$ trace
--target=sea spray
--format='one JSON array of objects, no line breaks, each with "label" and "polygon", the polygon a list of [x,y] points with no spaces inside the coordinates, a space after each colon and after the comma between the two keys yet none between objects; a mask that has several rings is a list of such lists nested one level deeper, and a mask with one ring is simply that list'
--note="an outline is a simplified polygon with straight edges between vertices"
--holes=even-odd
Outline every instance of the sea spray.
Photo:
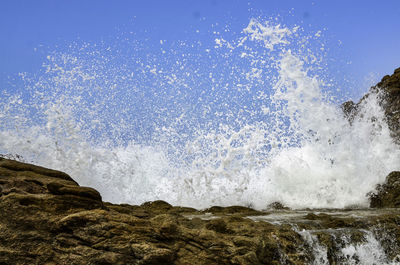
[{"label": "sea spray", "polygon": [[88,44],[72,47],[70,53],[56,52],[49,55],[42,71],[35,75],[23,74],[24,86],[20,91],[4,91],[0,107],[0,150],[4,153],[15,153],[44,166],[66,171],[81,184],[93,187],[100,191],[105,201],[139,204],[145,201],[161,199],[173,204],[202,208],[214,205],[243,205],[263,209],[276,200],[293,208],[316,207],[338,208],[353,205],[367,206],[366,194],[391,171],[398,169],[400,162],[400,149],[392,141],[382,110],[379,106],[380,94],[371,94],[360,108],[360,113],[351,124],[346,119],[323,77],[324,59],[320,52],[323,48],[314,49],[312,43],[320,34],[307,36],[299,26],[287,27],[272,21],[252,19],[242,32],[234,36],[217,35],[213,46],[192,45],[182,42],[175,48],[167,48],[161,43],[160,55],[150,54],[137,42],[122,45],[127,50]]},{"label": "sea spray", "polygon": [[390,259],[382,246],[372,231],[363,230],[357,231],[362,234],[360,242],[356,242],[350,235],[356,231],[348,231],[340,229],[323,230],[323,233],[328,234],[330,238],[331,249],[329,254],[327,248],[320,242],[316,233],[320,232],[322,231],[306,231],[308,230],[297,231],[302,237],[307,245],[305,249],[309,250],[312,255],[313,259],[310,263],[317,265],[330,264],[328,256],[330,256],[331,262],[338,264],[349,264],[353,265],[360,264],[366,265],[381,264],[394,265],[400,263],[395,259],[390,261]]}]

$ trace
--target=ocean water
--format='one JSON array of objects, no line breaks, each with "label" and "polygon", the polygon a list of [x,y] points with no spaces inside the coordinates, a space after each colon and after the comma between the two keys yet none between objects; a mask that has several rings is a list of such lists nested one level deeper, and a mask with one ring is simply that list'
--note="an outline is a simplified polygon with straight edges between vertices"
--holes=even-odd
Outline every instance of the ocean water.
[{"label": "ocean water", "polygon": [[[96,188],[106,202],[137,204],[160,199],[176,205],[204,208],[213,205],[242,205],[264,210],[271,202],[279,201],[292,208],[339,208],[356,205],[368,206],[367,194],[393,170],[400,170],[400,149],[391,138],[382,110],[377,103],[382,95],[372,94],[360,107],[360,113],[351,125],[344,116],[339,105],[348,99],[328,76],[322,32],[307,33],[301,26],[286,26],[274,20],[252,18],[242,31],[234,33],[228,30],[210,33],[214,45],[183,41],[169,44],[161,40],[156,53],[147,49],[146,44],[131,38],[117,38],[116,44],[109,46],[103,43],[88,43],[72,44],[67,51],[55,51],[49,54],[41,70],[36,73],[24,73],[20,75],[20,85],[2,90],[0,105],[0,152],[22,155],[27,161],[67,172],[81,185]],[[364,251],[361,245],[359,249],[342,249],[348,254]]]},{"label": "ocean water", "polygon": [[[359,264],[368,265],[395,265],[400,263],[395,260],[391,261],[387,256],[383,247],[371,231],[363,231],[364,235],[364,242],[357,243],[351,242],[350,236],[343,234],[339,237],[339,241],[341,241],[342,246],[337,246],[338,250],[334,257],[339,261],[338,264],[344,264],[355,265]],[[319,243],[317,236],[313,235],[308,231],[304,230],[298,232],[312,249],[313,256],[314,258],[311,264],[319,265],[330,264],[328,257],[328,252],[325,246]]]}]

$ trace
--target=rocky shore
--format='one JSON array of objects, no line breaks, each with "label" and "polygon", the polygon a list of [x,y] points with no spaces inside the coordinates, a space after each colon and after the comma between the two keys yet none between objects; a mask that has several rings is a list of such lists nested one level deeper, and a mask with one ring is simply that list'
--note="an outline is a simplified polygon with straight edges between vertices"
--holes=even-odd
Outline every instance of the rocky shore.
[{"label": "rocky shore", "polygon": [[[5,158],[0,158],[0,264],[228,264],[400,264],[400,202],[400,172],[392,172],[382,184],[369,194],[371,209],[318,209],[290,210],[277,203],[267,211],[258,211],[241,206],[221,207],[215,206],[201,211],[191,208],[173,206],[163,201],[147,202],[139,206],[123,204],[119,205],[103,202],[100,193],[91,188],[79,186],[70,176],[65,173]],[[384,77],[371,91],[380,90],[382,94],[382,105],[394,137],[400,141],[400,67],[393,75]],[[357,103],[349,102],[343,103],[343,109],[350,121],[356,117],[357,109],[367,95]],[[373,263],[364,263],[371,259]]]},{"label": "rocky shore", "polygon": [[[343,254],[343,249],[351,245],[356,247],[368,244],[369,233],[373,233],[375,238],[379,238],[386,258],[395,261],[400,250],[400,209],[381,209],[312,210],[294,211],[282,209],[262,212],[239,206],[225,207],[214,207],[201,211],[192,208],[176,207],[162,201],[147,202],[140,206],[128,205],[119,205],[103,202],[99,193],[94,189],[80,186],[65,173],[2,158],[0,164],[0,264],[309,264],[327,261],[331,264],[346,264],[347,257]],[[383,195],[374,194],[374,206],[398,206],[398,201],[393,205],[384,203],[399,194],[400,172],[390,174],[387,185],[379,189]],[[324,252],[325,256],[318,256],[317,248]]]}]

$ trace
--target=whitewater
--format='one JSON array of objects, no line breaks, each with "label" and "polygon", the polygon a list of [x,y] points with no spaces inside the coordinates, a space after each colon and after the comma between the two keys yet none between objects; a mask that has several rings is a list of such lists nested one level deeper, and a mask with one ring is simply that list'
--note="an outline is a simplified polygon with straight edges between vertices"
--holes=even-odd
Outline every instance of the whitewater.
[{"label": "whitewater", "polygon": [[33,74],[26,73],[19,75],[24,84],[17,88],[2,89],[0,108],[0,153],[22,155],[26,161],[68,172],[81,186],[89,186],[99,190],[105,202],[139,204],[146,201],[163,200],[175,205],[205,208],[214,205],[241,205],[265,210],[272,203],[278,201],[292,208],[340,208],[352,206],[367,207],[368,201],[366,195],[392,171],[400,169],[400,149],[392,139],[381,108],[378,103],[382,95],[373,93],[359,106],[359,113],[350,124],[339,104],[347,98],[335,98],[332,85],[324,76],[325,66],[323,44],[316,45],[322,33],[308,34],[299,26],[285,26],[274,21],[253,18],[240,33],[213,33],[214,45],[207,47],[197,43],[179,42],[174,48],[160,41],[160,54],[151,54],[137,41],[119,40],[121,48],[92,44],[71,45],[70,52],[54,52],[49,55],[40,72]]}]

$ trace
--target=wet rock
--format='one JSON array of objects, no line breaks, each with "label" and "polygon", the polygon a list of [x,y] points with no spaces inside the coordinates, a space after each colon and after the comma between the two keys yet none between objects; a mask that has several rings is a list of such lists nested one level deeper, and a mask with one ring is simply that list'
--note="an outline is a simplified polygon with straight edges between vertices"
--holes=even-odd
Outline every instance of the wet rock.
[{"label": "wet rock", "polygon": [[344,102],[341,106],[342,110],[345,115],[345,116],[349,121],[351,123],[353,122],[354,118],[357,113],[358,109],[357,104],[350,100],[351,101]]},{"label": "wet rock", "polygon": [[370,88],[370,91],[357,103],[350,101],[343,103],[341,107],[345,115],[351,123],[354,119],[359,113],[359,108],[365,100],[369,97],[370,93],[374,93],[379,92],[380,96],[380,104],[384,111],[385,116],[389,127],[392,133],[392,137],[400,144],[400,68],[397,68],[392,75],[388,75],[384,76],[380,82],[374,86]]},{"label": "wet rock", "polygon": [[52,182],[47,184],[47,189],[48,189],[50,193],[58,195],[66,195],[68,194],[83,197],[94,200],[101,201],[101,196],[98,191],[88,187],[82,187],[69,185],[67,186],[56,182]]},{"label": "wet rock", "polygon": [[386,76],[374,87],[377,89],[383,89],[385,93],[384,98],[382,102],[382,106],[385,112],[385,115],[387,119],[390,130],[391,129],[393,137],[400,143],[400,68],[397,68],[391,76]]},{"label": "wet rock", "polygon": [[247,207],[239,206],[231,206],[225,207],[217,206],[213,206],[209,208],[202,212],[216,214],[216,215],[225,214],[230,214],[246,216],[253,215],[257,215],[261,213],[261,212]]},{"label": "wet rock", "polygon": [[[254,216],[268,216],[273,213],[287,215],[291,210],[263,212],[240,206],[222,207],[217,206],[201,211],[190,208],[173,206],[163,201],[148,202],[141,205],[115,204],[102,202],[99,193],[92,188],[81,187],[65,173],[14,161],[1,159],[0,167],[0,264],[248,264],[313,264],[316,258],[314,248],[316,243],[304,237],[301,231],[313,231],[318,244],[326,249],[328,259],[331,264],[341,264],[340,249],[349,242],[364,243],[366,229],[373,227],[379,234],[390,258],[394,258],[400,249],[400,221],[398,213],[377,214],[367,219],[357,219],[352,216],[334,216],[330,214],[308,212],[301,219],[288,222],[282,221],[271,223],[262,219],[252,220]],[[392,186],[398,186],[398,177],[390,177],[387,182]],[[390,242],[385,236],[389,233],[394,239]]]},{"label": "wet rock", "polygon": [[370,207],[375,208],[381,208],[386,207],[391,208],[400,207],[400,171],[394,171],[389,174],[386,178],[385,183],[376,185],[376,190],[368,194],[370,201]]},{"label": "wet rock", "polygon": [[310,220],[318,220],[319,218],[319,216],[313,213],[308,213],[305,217],[305,219]]},{"label": "wet rock", "polygon": [[227,225],[224,219],[219,218],[217,219],[210,220],[206,225],[207,230],[208,229],[213,230],[220,233],[228,233],[229,231],[228,227],[227,229]]},{"label": "wet rock", "polygon": [[34,165],[7,159],[3,158],[0,158],[0,166],[1,168],[11,170],[15,172],[29,172],[37,174],[40,176],[42,176],[61,179],[70,182],[75,183],[73,184],[78,185],[69,175],[63,172],[55,170],[53,170],[38,166]]},{"label": "wet rock", "polygon": [[269,204],[267,208],[269,209],[276,210],[289,210],[290,208],[285,206],[280,202],[274,202],[270,204]]},{"label": "wet rock", "polygon": [[170,204],[164,201],[158,200],[159,201],[146,202],[141,205],[142,207],[147,208],[150,210],[157,211],[164,211],[169,210],[173,207]]}]

